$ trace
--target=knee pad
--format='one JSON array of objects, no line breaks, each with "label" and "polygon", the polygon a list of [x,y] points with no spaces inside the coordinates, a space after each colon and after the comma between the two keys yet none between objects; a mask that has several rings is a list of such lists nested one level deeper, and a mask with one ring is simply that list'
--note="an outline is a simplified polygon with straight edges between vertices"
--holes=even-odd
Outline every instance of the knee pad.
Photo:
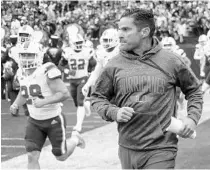
[{"label": "knee pad", "polygon": [[61,149],[59,148],[53,148],[52,151],[53,155],[57,157],[61,156],[66,153],[62,153]]},{"label": "knee pad", "polygon": [[42,147],[41,149],[36,143],[30,141],[26,141],[25,143],[25,147],[27,152],[38,151],[40,151],[41,152]]}]

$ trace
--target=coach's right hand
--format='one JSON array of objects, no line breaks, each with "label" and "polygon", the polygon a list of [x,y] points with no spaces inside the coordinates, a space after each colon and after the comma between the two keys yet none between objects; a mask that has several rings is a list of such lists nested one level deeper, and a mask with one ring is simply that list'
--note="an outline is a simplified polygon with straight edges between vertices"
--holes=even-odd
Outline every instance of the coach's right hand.
[{"label": "coach's right hand", "polygon": [[117,115],[117,122],[128,122],[132,117],[135,113],[133,108],[129,107],[123,107],[119,109]]}]

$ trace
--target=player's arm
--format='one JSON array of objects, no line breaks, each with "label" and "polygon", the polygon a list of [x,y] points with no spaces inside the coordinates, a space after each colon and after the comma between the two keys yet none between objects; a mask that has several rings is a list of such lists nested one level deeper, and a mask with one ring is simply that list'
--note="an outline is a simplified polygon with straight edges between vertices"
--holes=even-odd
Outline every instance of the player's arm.
[{"label": "player's arm", "polygon": [[91,49],[89,54],[90,58],[89,56],[88,69],[88,71],[89,73],[93,71],[94,70],[97,63],[95,51],[92,49]]},{"label": "player's arm", "polygon": [[64,71],[65,66],[69,65],[68,64],[68,61],[65,55],[66,54],[63,50],[61,58],[59,62],[58,67],[61,71]]},{"label": "player's arm", "polygon": [[17,104],[19,107],[25,104],[26,102],[26,98],[24,98],[21,94],[21,90],[20,90],[13,104]]},{"label": "player's arm", "polygon": [[90,77],[89,76],[88,80],[84,86],[83,85],[82,92],[84,96],[87,96],[89,93],[90,87],[94,85],[100,74],[102,69],[103,69],[103,65],[102,67],[101,63],[97,62],[95,69],[91,72]]},{"label": "player's arm", "polygon": [[10,111],[11,113],[15,113],[17,109],[20,109],[18,108],[26,103],[26,98],[24,98],[21,94],[21,90],[20,90],[15,100],[11,106],[10,107]]},{"label": "player's arm", "polygon": [[103,66],[100,59],[98,58],[97,57],[97,51],[92,58],[94,59],[94,65],[95,63],[94,68],[94,69],[91,73],[90,77],[89,77],[87,82],[84,87],[86,86],[88,88],[93,85],[94,85],[102,70]]},{"label": "player's arm", "polygon": [[199,46],[198,45],[197,43],[195,51],[193,58],[196,60],[200,60],[201,56],[200,55],[200,51],[201,51]]},{"label": "player's arm", "polygon": [[103,68],[103,65],[102,67],[101,63],[98,62],[96,65],[95,69],[93,70],[95,71],[92,71],[90,76],[86,84],[89,86],[90,86],[94,85],[100,74]]},{"label": "player's arm", "polygon": [[62,80],[60,79],[62,78],[58,78],[52,79],[48,78],[47,81],[48,85],[51,90],[53,94],[53,95],[42,98],[38,98],[38,97],[34,99],[33,98],[33,103],[35,107],[39,108],[45,106],[43,105],[55,104],[53,103],[58,103],[62,102],[68,98],[69,98],[70,95],[68,90],[66,86]]},{"label": "player's arm", "polygon": [[53,93],[53,95],[48,97],[44,98],[45,102],[44,101],[45,105],[50,104],[62,102],[67,99],[68,99],[70,95],[68,90],[65,84],[61,79],[62,78],[58,78],[52,79],[48,78],[47,81],[47,82],[49,86],[49,87]]},{"label": "player's arm", "polygon": [[33,103],[35,107],[39,108],[44,106],[45,105],[57,103],[61,102],[67,99],[70,95],[68,90],[65,84],[61,79],[61,73],[60,71],[54,64],[50,63],[48,67],[48,70],[46,74],[47,79],[47,83],[49,87],[52,92],[52,95],[50,96],[44,96],[44,98],[38,98],[40,97],[34,98]]},{"label": "player's arm", "polygon": [[204,55],[200,60],[200,75],[201,77],[205,77],[205,70],[204,72],[205,68],[206,58]]}]

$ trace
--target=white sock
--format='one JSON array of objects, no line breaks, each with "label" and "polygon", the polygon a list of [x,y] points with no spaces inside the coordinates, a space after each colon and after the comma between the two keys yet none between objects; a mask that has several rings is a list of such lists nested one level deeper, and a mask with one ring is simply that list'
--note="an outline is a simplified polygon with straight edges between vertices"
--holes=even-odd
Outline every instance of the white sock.
[{"label": "white sock", "polygon": [[77,109],[77,120],[76,127],[77,127],[81,128],[80,131],[82,128],[82,126],[85,116],[85,108],[83,106],[79,106]]}]

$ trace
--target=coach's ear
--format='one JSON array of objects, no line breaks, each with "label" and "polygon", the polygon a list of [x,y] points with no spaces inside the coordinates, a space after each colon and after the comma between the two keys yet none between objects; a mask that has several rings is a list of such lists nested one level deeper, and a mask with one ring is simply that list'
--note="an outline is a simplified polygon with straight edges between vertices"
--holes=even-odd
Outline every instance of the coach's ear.
[{"label": "coach's ear", "polygon": [[148,37],[150,33],[150,28],[148,27],[143,28],[141,30],[141,34],[143,38]]}]

